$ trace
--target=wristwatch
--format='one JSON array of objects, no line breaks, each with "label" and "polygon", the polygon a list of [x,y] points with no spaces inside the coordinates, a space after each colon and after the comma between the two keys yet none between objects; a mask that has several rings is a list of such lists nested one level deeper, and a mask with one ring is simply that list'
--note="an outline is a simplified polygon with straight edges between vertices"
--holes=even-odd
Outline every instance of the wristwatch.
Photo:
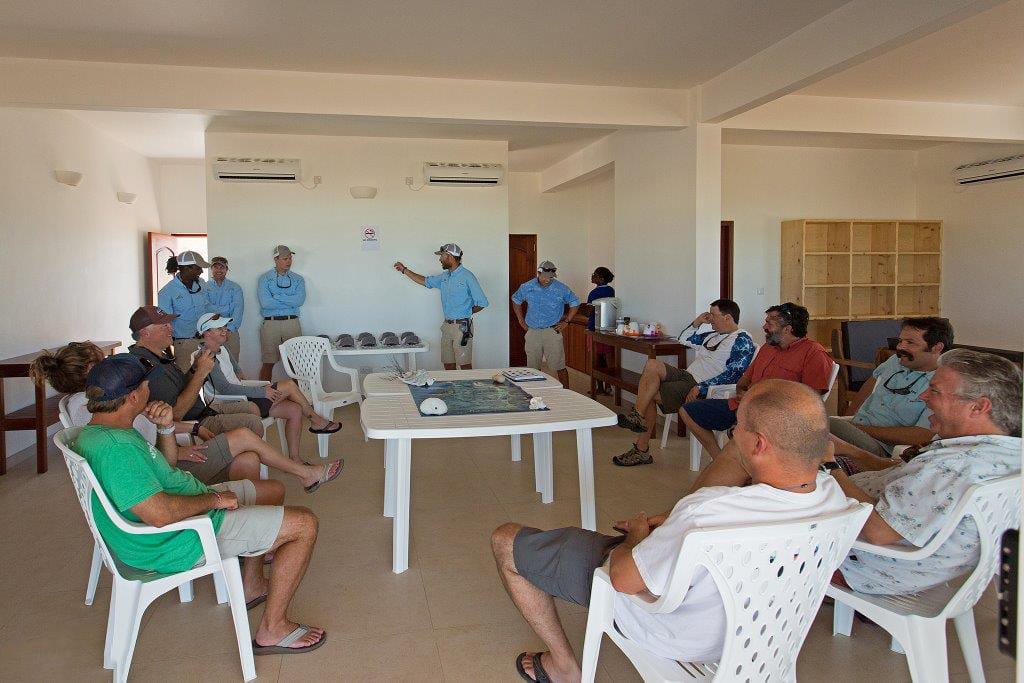
[{"label": "wristwatch", "polygon": [[199,437],[200,424],[197,420],[197,422],[195,422],[191,430],[190,434],[194,437]]},{"label": "wristwatch", "polygon": [[841,467],[838,462],[832,461],[821,462],[820,470],[827,473],[831,473],[833,470],[840,469]]}]

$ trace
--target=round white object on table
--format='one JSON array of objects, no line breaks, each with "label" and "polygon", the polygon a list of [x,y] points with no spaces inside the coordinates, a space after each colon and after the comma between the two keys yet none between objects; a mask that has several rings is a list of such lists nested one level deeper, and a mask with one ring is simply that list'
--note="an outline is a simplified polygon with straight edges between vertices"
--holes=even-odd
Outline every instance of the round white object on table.
[{"label": "round white object on table", "polygon": [[420,413],[428,415],[445,415],[448,411],[448,406],[442,399],[434,397],[429,397],[420,404]]}]

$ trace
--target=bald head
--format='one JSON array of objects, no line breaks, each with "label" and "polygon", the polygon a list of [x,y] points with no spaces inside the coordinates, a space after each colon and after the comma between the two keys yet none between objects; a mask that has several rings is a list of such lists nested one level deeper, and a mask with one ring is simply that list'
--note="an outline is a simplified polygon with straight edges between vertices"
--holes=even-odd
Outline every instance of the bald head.
[{"label": "bald head", "polygon": [[746,431],[762,435],[780,456],[796,461],[817,464],[825,454],[829,441],[828,421],[820,395],[804,384],[778,379],[771,379],[756,383],[744,396],[740,404],[737,415],[739,425]]}]

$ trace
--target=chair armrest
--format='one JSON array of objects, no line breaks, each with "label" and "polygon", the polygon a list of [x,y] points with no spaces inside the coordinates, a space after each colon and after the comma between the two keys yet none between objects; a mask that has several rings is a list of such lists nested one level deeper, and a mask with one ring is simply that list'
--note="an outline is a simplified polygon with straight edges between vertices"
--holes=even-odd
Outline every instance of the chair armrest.
[{"label": "chair armrest", "polygon": [[159,528],[146,525],[133,525],[129,533],[146,534],[152,534],[182,531],[193,531],[198,534],[207,564],[212,560],[220,560],[220,554],[212,524],[212,520],[206,514],[191,517]]},{"label": "chair armrest", "polygon": [[344,366],[339,365],[333,354],[327,353],[326,355],[330,365],[333,370],[339,373],[347,375],[350,377],[352,391],[361,393],[361,388],[359,384],[359,377],[358,370]]},{"label": "chair armrest", "polygon": [[875,370],[876,365],[871,363],[846,359],[835,358],[833,355],[831,358],[833,362],[841,366],[871,370]]},{"label": "chair armrest", "polygon": [[271,383],[270,381],[251,379],[243,379],[245,380],[240,380],[240,384],[244,386],[260,387],[270,385]]},{"label": "chair armrest", "polygon": [[904,560],[916,560],[928,557],[934,553],[934,548],[927,546],[921,548],[896,545],[877,545],[862,541],[854,541],[850,550],[858,550],[880,556],[894,558]]}]

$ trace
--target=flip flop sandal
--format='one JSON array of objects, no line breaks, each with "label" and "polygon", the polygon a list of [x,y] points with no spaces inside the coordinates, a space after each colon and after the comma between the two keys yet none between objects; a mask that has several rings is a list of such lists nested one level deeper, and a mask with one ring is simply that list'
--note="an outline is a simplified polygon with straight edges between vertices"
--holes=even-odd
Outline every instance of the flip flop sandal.
[{"label": "flip flop sandal", "polygon": [[[309,432],[315,434],[334,434],[342,429],[342,425],[340,422],[330,421],[327,427],[319,429],[316,429],[311,426],[308,429]],[[330,426],[332,424],[337,426],[331,430]]]},{"label": "flip flop sandal", "polygon": [[312,630],[308,625],[300,625],[275,645],[271,646],[264,646],[258,645],[254,639],[252,642],[253,655],[290,654],[300,654],[310,652],[322,646],[326,640],[327,634],[325,630],[318,641],[310,645],[299,648],[293,648],[289,646],[304,636]]},{"label": "flip flop sandal", "polygon": [[541,657],[543,653],[536,653],[532,655],[531,660],[536,678],[531,678],[526,672],[522,662],[523,657],[530,654],[527,652],[521,652],[516,659],[516,670],[523,679],[532,683],[551,683],[551,680],[541,664]]},{"label": "flip flop sandal", "polygon": [[267,600],[268,595],[266,593],[251,600],[246,603],[246,609],[251,610],[257,606],[263,603]]},{"label": "flip flop sandal", "polygon": [[[315,492],[324,484],[334,480],[342,473],[344,466],[344,459],[340,459],[330,463],[325,463],[319,481],[307,487],[304,487],[305,492],[311,494]],[[330,470],[335,462],[339,463],[338,467],[334,474],[330,475]]]}]

